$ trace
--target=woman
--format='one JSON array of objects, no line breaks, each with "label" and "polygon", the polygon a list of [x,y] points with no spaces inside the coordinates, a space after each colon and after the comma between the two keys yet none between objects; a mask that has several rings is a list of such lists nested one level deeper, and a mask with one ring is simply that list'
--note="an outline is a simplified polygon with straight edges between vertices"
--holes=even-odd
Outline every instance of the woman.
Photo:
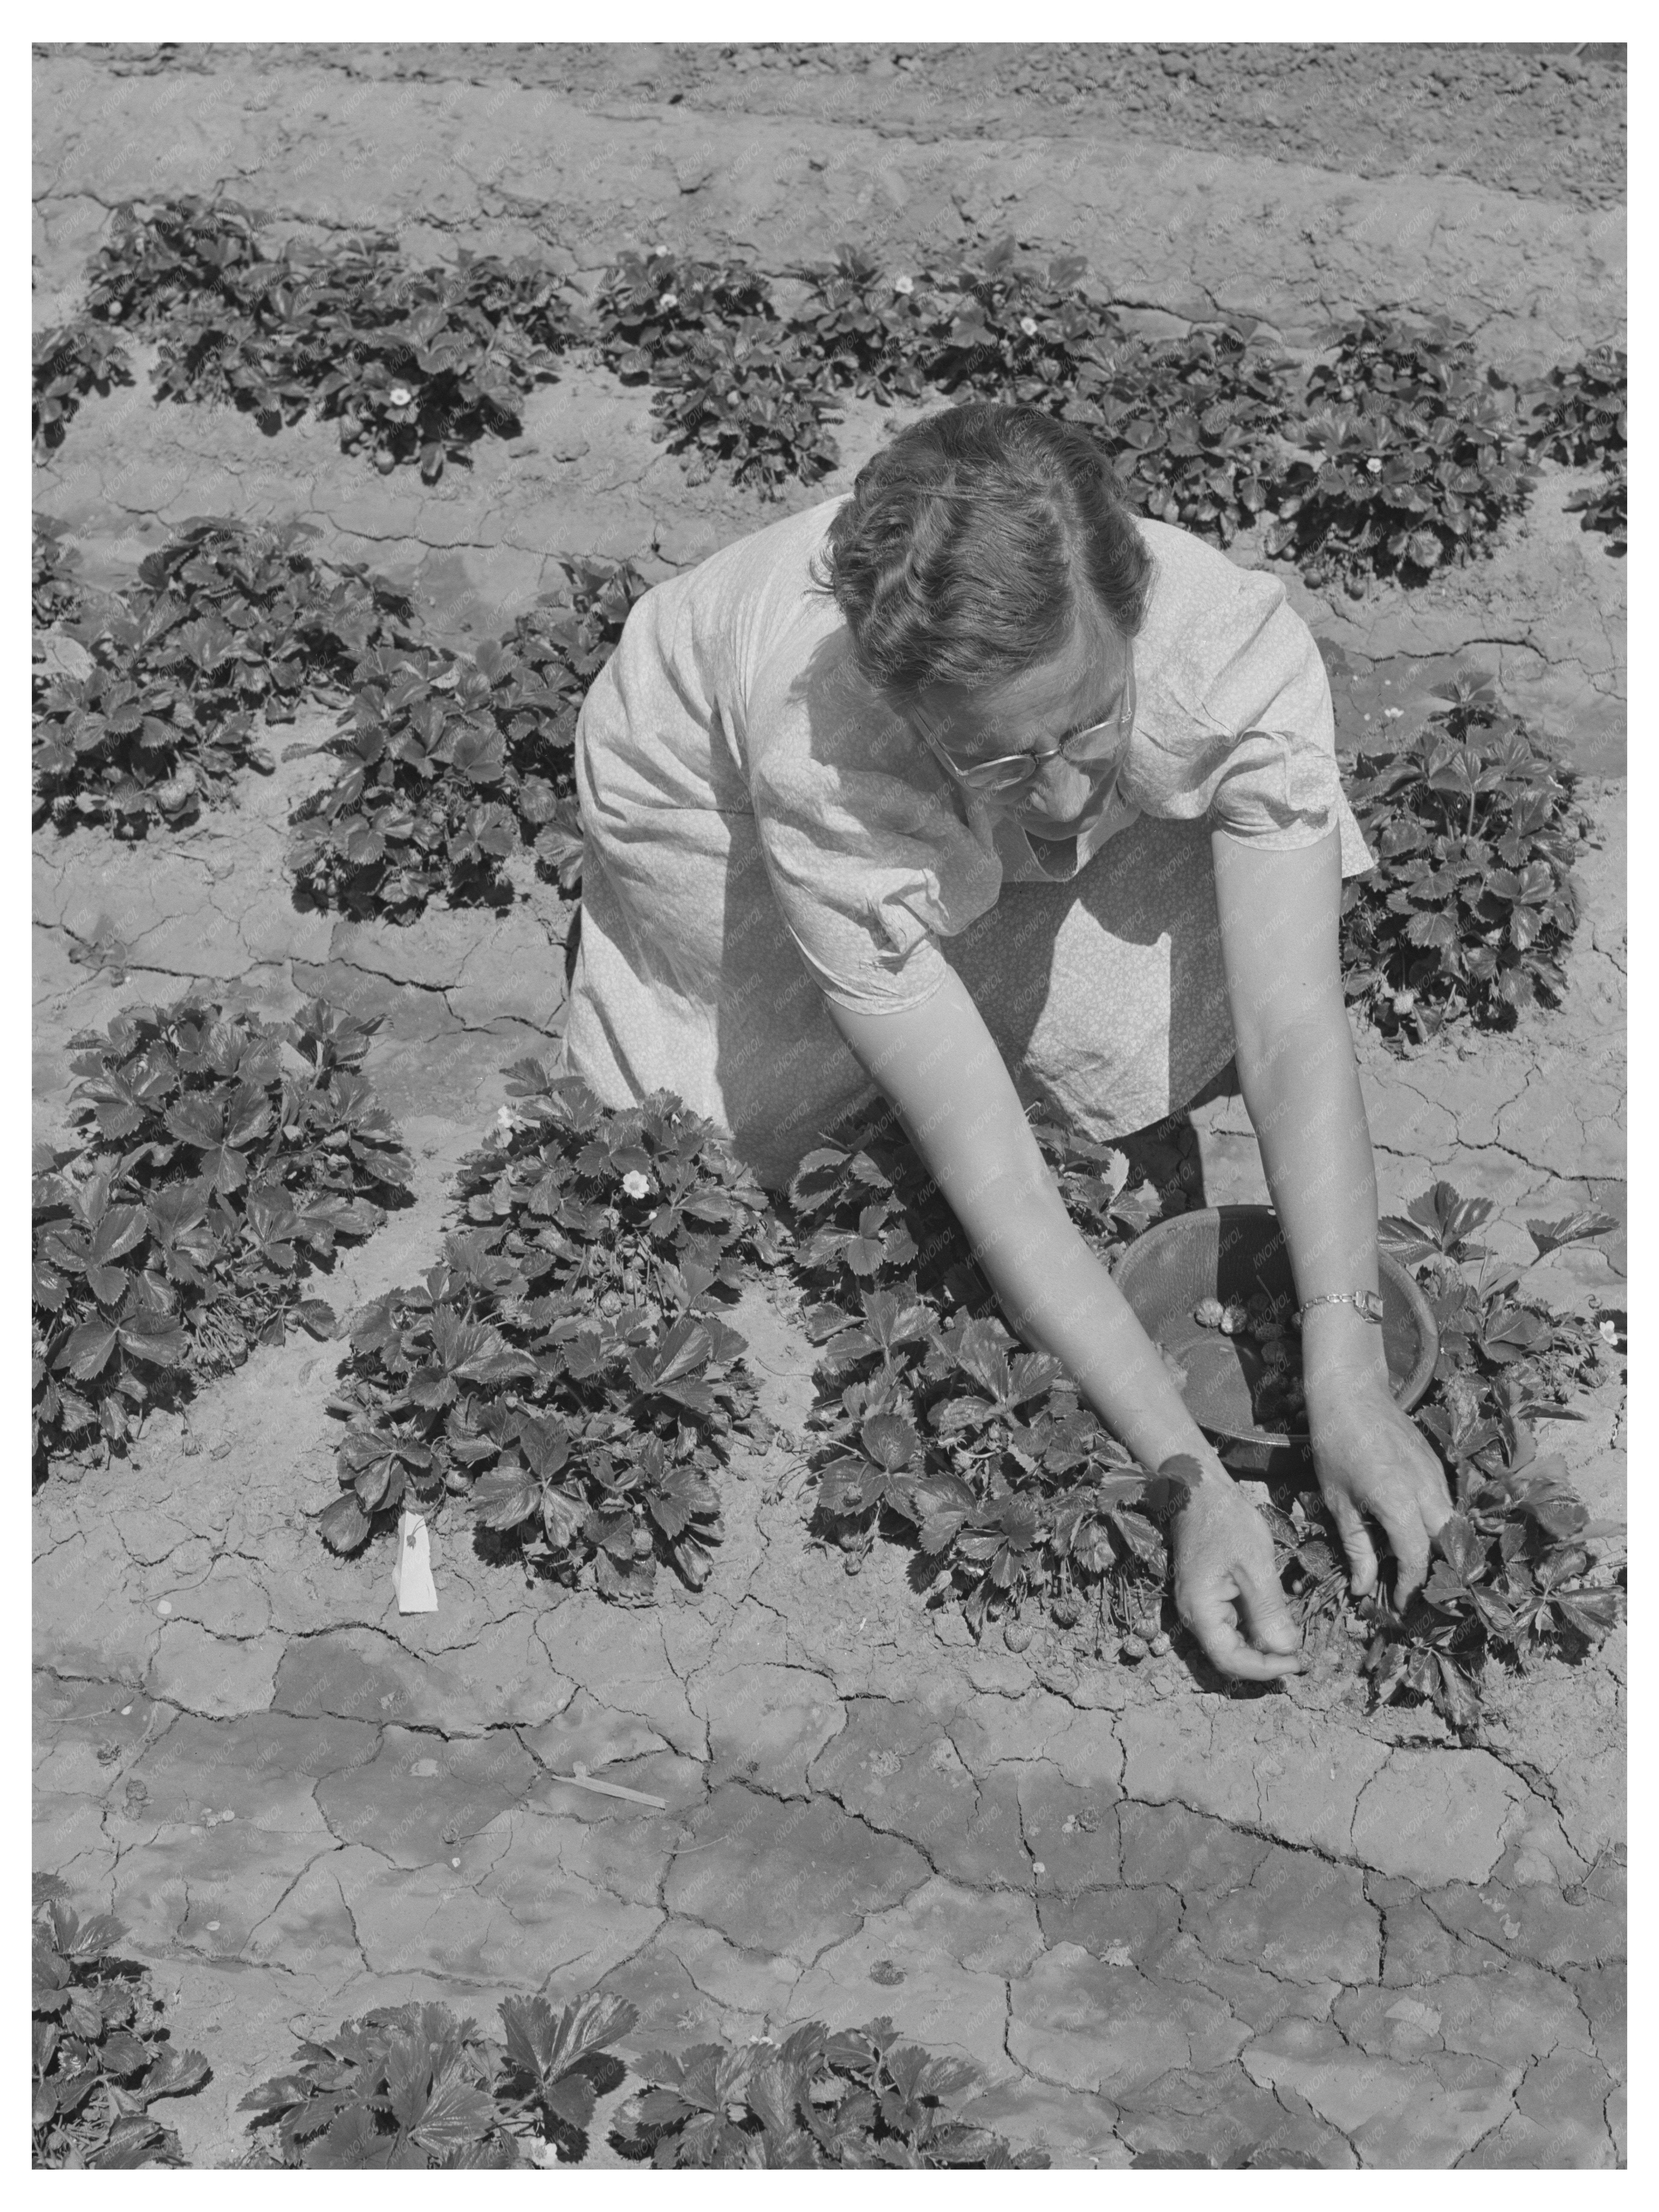
[{"label": "woman", "polygon": [[1329,691],[1315,643],[1269,575],[1243,571],[1188,532],[1133,519],[1088,435],[1027,409],[975,404],[931,416],[903,431],[860,473],[852,495],[762,530],[645,596],[585,704],[577,734],[585,903],[563,1063],[617,1106],[668,1087],[730,1133],[737,1151],[775,1188],[837,1117],[881,1091],[896,1109],[1014,1326],[1062,1363],[1101,1418],[1147,1468],[1185,1453],[1203,1470],[1175,1525],[1177,1610],[1222,1671],[1267,1680],[1301,1666],[1267,1529],[1194,1424],[1156,1349],[1070,1221],[1024,1115],[1036,1100],[1093,1139],[1116,1137],[1169,1115],[1235,1057],[1304,1305],[1304,1377],[1316,1468],[1360,1594],[1377,1581],[1368,1515],[1394,1548],[1397,1603],[1416,1589],[1449,1503],[1437,1459],[1390,1397],[1377,1321],[1376,1194],[1336,952],[1340,880],[1371,865],[1337,781]]}]

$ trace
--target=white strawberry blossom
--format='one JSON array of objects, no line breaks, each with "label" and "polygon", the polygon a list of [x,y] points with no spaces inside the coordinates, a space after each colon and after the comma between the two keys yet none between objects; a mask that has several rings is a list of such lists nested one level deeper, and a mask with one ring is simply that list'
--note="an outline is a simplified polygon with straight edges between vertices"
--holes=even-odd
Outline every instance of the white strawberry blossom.
[{"label": "white strawberry blossom", "polygon": [[903,295],[909,295],[914,290],[914,279],[907,275],[902,275],[894,279],[893,289],[896,293]]},{"label": "white strawberry blossom", "polygon": [[1029,337],[1037,335],[1038,326],[1035,319],[1028,315],[1020,319],[1019,327],[1023,333]]},{"label": "white strawberry blossom", "polygon": [[1372,457],[1366,461],[1367,471],[1374,475],[1382,473],[1382,463],[1380,458]]},{"label": "white strawberry blossom", "polygon": [[649,1179],[642,1171],[630,1170],[623,1176],[622,1188],[629,1196],[637,1200],[649,1195],[652,1188]]},{"label": "white strawberry blossom", "polygon": [[678,305],[678,295],[672,292],[666,292],[661,295],[659,305],[664,310],[672,310]]},{"label": "white strawberry blossom", "polygon": [[410,404],[412,395],[408,388],[401,385],[392,386],[389,395],[391,404],[397,406],[403,406]]}]

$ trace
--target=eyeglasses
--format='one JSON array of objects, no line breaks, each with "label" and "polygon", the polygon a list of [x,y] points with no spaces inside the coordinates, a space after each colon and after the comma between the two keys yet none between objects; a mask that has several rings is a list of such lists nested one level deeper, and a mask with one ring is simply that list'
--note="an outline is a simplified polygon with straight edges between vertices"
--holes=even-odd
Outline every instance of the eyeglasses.
[{"label": "eyeglasses", "polygon": [[975,793],[1000,793],[1021,788],[1035,780],[1046,762],[1057,758],[1095,776],[1103,764],[1115,765],[1121,756],[1123,736],[1132,725],[1135,707],[1134,667],[1131,658],[1116,708],[1111,715],[1071,735],[1057,745],[1012,752],[964,764],[953,758],[923,724],[919,732],[937,760],[962,787]]}]

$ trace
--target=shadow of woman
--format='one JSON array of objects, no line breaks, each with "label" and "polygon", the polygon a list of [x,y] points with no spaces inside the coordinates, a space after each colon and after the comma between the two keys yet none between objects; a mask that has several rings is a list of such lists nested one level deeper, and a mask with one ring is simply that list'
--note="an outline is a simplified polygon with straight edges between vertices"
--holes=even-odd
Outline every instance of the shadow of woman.
[{"label": "shadow of woman", "polygon": [[1080,1134],[1127,1152],[1133,1180],[1151,1179],[1171,1211],[1206,1204],[1192,1109],[1237,1091],[1207,823],[1139,817],[1109,841],[1074,879],[1006,884],[995,908],[943,946],[992,1031],[1022,1099]]}]

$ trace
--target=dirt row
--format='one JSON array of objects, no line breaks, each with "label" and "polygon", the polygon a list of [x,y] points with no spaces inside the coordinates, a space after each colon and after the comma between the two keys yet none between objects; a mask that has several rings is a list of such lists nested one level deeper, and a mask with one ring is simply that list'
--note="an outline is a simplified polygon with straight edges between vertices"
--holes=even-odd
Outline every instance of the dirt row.
[{"label": "dirt row", "polygon": [[[323,1399],[333,1351],[297,1341],[260,1357],[204,1397],[186,1425],[158,1420],[127,1467],[46,1486],[37,1501],[36,1855],[121,1918],[171,2006],[176,2034],[208,2051],[216,2081],[168,2109],[194,2165],[228,2164],[246,2141],[240,2091],[289,2063],[293,2041],[378,2004],[435,1999],[488,2021],[501,1997],[543,1982],[556,2005],[599,1985],[638,2006],[640,2050],[890,2016],[905,2035],[973,2058],[988,2080],[974,2116],[1072,2166],[1124,2166],[1136,2153],[1326,2167],[1608,2166],[1625,2154],[1621,1641],[1591,1668],[1543,1664],[1504,1704],[1488,1748],[1456,1747],[1413,1711],[1366,1712],[1364,1689],[1330,1648],[1285,1692],[1199,1691],[1178,1656],[1125,1668],[1044,1625],[1022,1652],[972,1643],[957,1608],[919,1602],[900,1547],[879,1545],[856,1580],[811,1535],[797,1435],[812,1394],[787,1314],[757,1286],[735,1310],[777,1439],[727,1478],[727,1532],[707,1585],[638,1612],[535,1583],[490,1560],[457,1515],[434,1531],[436,1613],[398,1615],[386,1548],[342,1561],[324,1553],[311,1522],[337,1491]],[[443,1163],[422,1144],[416,1209],[342,1262],[355,1297],[403,1279],[434,1228]],[[561,1783],[577,1765],[664,1802],[660,1813]]]},{"label": "dirt row", "polygon": [[291,229],[391,228],[410,256],[437,258],[460,244],[507,253],[533,249],[589,287],[622,249],[654,243],[702,255],[734,253],[774,272],[829,258],[840,240],[855,241],[901,272],[931,257],[1011,234],[1035,253],[1084,255],[1092,289],[1156,331],[1228,314],[1254,318],[1289,345],[1316,344],[1333,320],[1386,302],[1449,313],[1476,334],[1482,356],[1506,375],[1530,375],[1623,335],[1625,225],[1621,211],[1524,201],[1453,176],[1359,178],[1254,155],[1104,137],[895,137],[860,120],[719,112],[640,101],[595,107],[538,84],[353,79],[326,67],[270,69],[232,52],[216,58],[212,100],[191,73],[120,78],[80,56],[53,54],[38,65],[42,120],[36,142],[35,315],[46,320],[66,309],[117,204],[226,185],[230,197],[270,213],[273,243]]},{"label": "dirt row", "polygon": [[592,108],[642,100],[739,117],[791,115],[858,124],[916,142],[943,137],[1111,137],[1299,162],[1365,177],[1454,173],[1500,191],[1596,209],[1616,205],[1626,195],[1626,64],[1623,46],[1493,42],[1477,44],[1105,43],[748,44],[449,44],[413,47],[364,43],[260,47],[119,45],[48,49],[101,56],[113,74],[213,73],[225,55],[257,51],[279,68],[324,67],[350,76],[550,87]]}]

